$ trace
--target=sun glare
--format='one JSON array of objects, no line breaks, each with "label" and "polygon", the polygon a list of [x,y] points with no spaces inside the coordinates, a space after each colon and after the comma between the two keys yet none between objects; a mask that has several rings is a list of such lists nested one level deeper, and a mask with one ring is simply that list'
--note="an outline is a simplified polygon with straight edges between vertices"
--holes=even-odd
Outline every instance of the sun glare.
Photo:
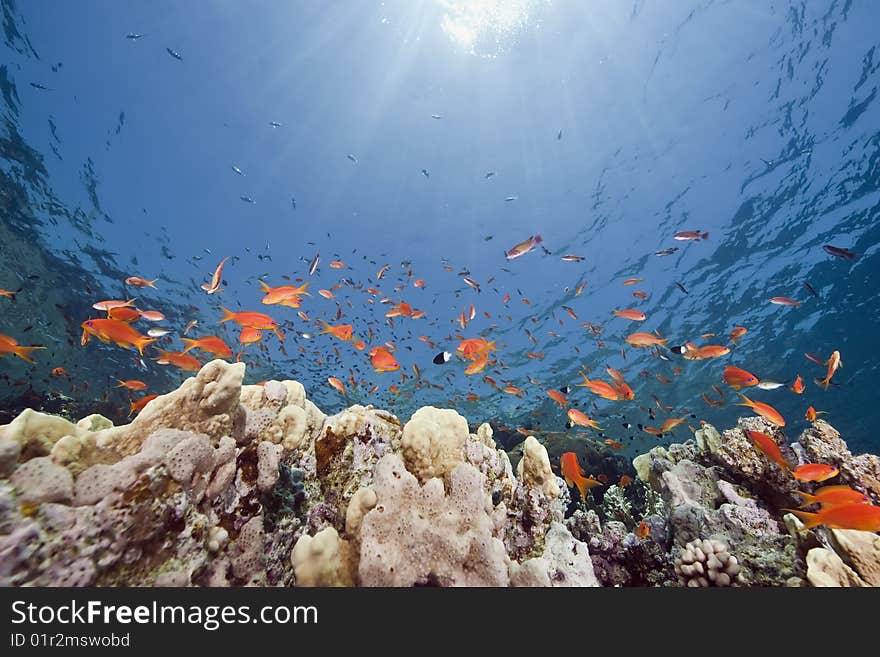
[{"label": "sun glare", "polygon": [[503,52],[511,45],[524,28],[534,23],[534,15],[539,7],[548,4],[550,0],[435,0],[445,11],[441,24],[441,28],[453,42],[470,54],[486,57],[494,57]]}]

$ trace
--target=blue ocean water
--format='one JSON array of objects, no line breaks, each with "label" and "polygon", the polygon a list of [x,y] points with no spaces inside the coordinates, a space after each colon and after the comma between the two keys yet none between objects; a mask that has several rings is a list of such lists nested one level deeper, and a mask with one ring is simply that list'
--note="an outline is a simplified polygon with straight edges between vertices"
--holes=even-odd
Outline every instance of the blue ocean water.
[{"label": "blue ocean water", "polygon": [[[90,306],[98,300],[137,297],[138,307],[166,314],[164,322],[135,324],[172,331],[159,345],[174,350],[188,321],[199,321],[189,336],[220,335],[248,364],[248,382],[295,377],[327,414],[357,402],[389,408],[403,418],[422,405],[454,406],[471,421],[541,432],[565,431],[566,413],[545,392],[571,385],[568,401],[606,428],[585,437],[620,441],[630,456],[659,443],[685,440],[702,419],[724,428],[748,412],[720,376],[729,363],[786,386],[746,394],[779,410],[796,436],[811,405],[840,430],[854,451],[876,450],[880,266],[880,114],[876,100],[880,78],[880,5],[865,1],[808,2],[465,0],[397,0],[326,3],[51,3],[2,0],[0,227],[0,288],[18,292],[15,301],[0,296],[0,332],[26,345],[44,345],[33,366],[13,357],[0,360],[0,397],[7,417],[27,406],[64,407],[125,418],[130,398],[114,379],[142,379],[153,393],[167,392],[190,374],[96,339],[80,345],[81,321],[103,315]],[[267,332],[260,345],[238,346],[238,327],[220,323],[221,308],[266,312],[282,324],[285,342]],[[730,345],[725,356],[692,362],[670,352],[631,348],[623,339],[633,331],[658,332],[672,344]],[[455,355],[442,366],[431,361],[440,351],[456,352],[461,337],[495,340],[498,349],[484,371],[466,376],[468,362]],[[607,382],[606,366],[618,369],[636,394],[633,400],[606,401],[577,386],[580,370]],[[261,304],[260,279],[272,286],[311,283],[300,310]],[[388,341],[401,368],[396,372],[375,373],[367,351]],[[827,391],[813,381],[826,371],[803,354],[826,360],[837,349],[844,363]],[[321,333],[317,321],[350,324],[366,350]],[[530,253],[508,261],[504,252],[536,233],[544,242]],[[201,288],[224,257],[223,292],[208,296]],[[685,424],[659,439],[638,426],[660,427],[668,417],[686,417]],[[384,316],[400,300],[427,314],[420,319]],[[123,281],[133,275],[156,280],[156,288],[131,289]],[[611,315],[622,308],[640,309],[648,318],[640,323]],[[829,255],[826,244],[855,252],[854,260]],[[675,240],[681,231],[708,232],[706,240]],[[749,329],[735,347],[727,336],[736,325]],[[807,387],[801,396],[788,389],[799,374]],[[801,302],[795,307],[770,304],[777,295]],[[345,382],[346,396],[327,384],[328,376]],[[474,317],[463,330],[458,319],[474,305]]]}]

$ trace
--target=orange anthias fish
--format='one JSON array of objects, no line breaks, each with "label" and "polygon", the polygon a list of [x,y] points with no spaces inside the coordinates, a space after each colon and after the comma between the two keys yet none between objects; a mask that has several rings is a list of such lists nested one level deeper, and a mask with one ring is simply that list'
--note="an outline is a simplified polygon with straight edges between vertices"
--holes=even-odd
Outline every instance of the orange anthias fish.
[{"label": "orange anthias fish", "polygon": [[477,354],[465,370],[465,375],[470,375],[478,373],[484,370],[488,363],[489,355],[488,350]]},{"label": "orange anthias fish", "polygon": [[566,397],[559,391],[555,390],[547,390],[547,393],[554,402],[562,408],[564,408],[568,405],[568,401]]},{"label": "orange anthias fish", "polygon": [[641,540],[645,540],[650,534],[650,527],[644,521],[640,522],[635,531],[635,535]]},{"label": "orange anthias fish", "polygon": [[728,347],[719,345],[706,345],[696,349],[696,351],[689,350],[684,356],[685,358],[693,360],[715,358],[729,354],[730,350]]},{"label": "orange anthias fish", "polygon": [[345,263],[342,261],[333,261],[329,263],[330,268],[337,269],[341,269],[345,267]]},{"label": "orange anthias fish", "polygon": [[747,328],[742,326],[736,326],[731,332],[729,336],[730,341],[736,346],[740,338],[747,332]]},{"label": "orange anthias fish", "polygon": [[781,427],[785,426],[785,420],[778,411],[771,406],[762,402],[753,401],[748,398],[744,394],[740,393],[745,402],[737,405],[747,406],[751,408],[762,417],[774,425]]},{"label": "orange anthias fish", "polygon": [[97,302],[92,306],[94,309],[107,312],[114,308],[123,307],[133,307],[136,300],[135,298],[126,301],[116,300],[108,300]]},{"label": "orange anthias fish", "polygon": [[631,400],[635,398],[634,392],[629,385],[624,382],[622,384],[614,386],[614,388],[618,395],[619,399],[627,400]]},{"label": "orange anthias fish", "polygon": [[623,310],[614,310],[612,315],[616,316],[633,321],[642,321],[646,320],[646,315],[640,311],[632,309],[627,309]]},{"label": "orange anthias fish", "polygon": [[243,345],[252,344],[261,341],[263,336],[260,330],[249,327],[242,327],[239,337],[239,343]]},{"label": "orange anthias fish", "polygon": [[402,316],[407,317],[412,316],[413,312],[411,307],[407,302],[401,302],[392,307],[392,309],[385,313],[385,317],[391,317]]},{"label": "orange anthias fish", "polygon": [[272,305],[276,304],[287,305],[291,307],[299,307],[302,296],[310,296],[307,290],[310,283],[307,282],[300,286],[287,286],[271,287],[263,281],[259,280],[264,296],[261,302],[266,305]]},{"label": "orange anthias fish", "polygon": [[789,509],[782,510],[792,513],[805,523],[802,531],[822,525],[830,528],[843,529],[851,529],[872,532],[880,532],[880,507],[869,504],[855,503],[830,506],[815,513]]},{"label": "orange anthias fish", "polygon": [[346,390],[344,385],[342,381],[335,377],[328,377],[327,381],[331,386],[342,394],[346,394]]},{"label": "orange anthias fish", "polygon": [[208,294],[213,294],[221,290],[223,266],[228,259],[228,256],[219,263],[212,276],[211,282],[208,284],[203,284],[199,287]]},{"label": "orange anthias fish", "polygon": [[581,374],[582,378],[584,379],[583,383],[575,384],[580,387],[586,387],[595,394],[606,399],[613,400],[619,400],[619,394],[611,384],[603,381],[591,380],[585,375]]},{"label": "orange anthias fish", "polygon": [[51,375],[56,377],[60,376],[67,377],[68,374],[65,368],[60,366],[52,369]]},{"label": "orange anthias fish", "polygon": [[624,340],[633,347],[642,348],[648,347],[656,345],[665,347],[667,339],[661,339],[654,335],[649,333],[641,333],[637,332],[630,335]]},{"label": "orange anthias fish", "polygon": [[572,424],[580,426],[589,427],[599,431],[603,431],[603,428],[599,426],[597,422],[589,417],[585,414],[577,409],[572,408],[568,411],[567,415]]},{"label": "orange anthias fish", "polygon": [[462,340],[456,349],[464,359],[473,359],[483,354],[487,354],[491,351],[496,351],[495,341],[488,341],[483,338],[472,338]]},{"label": "orange anthias fish", "polygon": [[770,298],[770,303],[778,305],[790,306],[794,307],[799,306],[801,302],[792,299],[787,297],[780,296]]},{"label": "orange anthias fish", "polygon": [[756,386],[760,380],[753,374],[743,369],[731,365],[727,365],[724,370],[722,376],[723,381],[733,389],[738,390],[744,387]]},{"label": "orange anthias fish", "polygon": [[130,408],[129,417],[134,414],[141,411],[148,403],[159,396],[158,394],[151,394],[143,397],[136,401],[130,403]]},{"label": "orange anthias fish", "polygon": [[805,389],[802,377],[798,375],[795,380],[792,386],[792,391],[796,394],[803,394]]},{"label": "orange anthias fish", "polygon": [[835,349],[826,363],[828,367],[826,377],[821,381],[827,391],[831,380],[831,379],[838,368],[842,367],[840,352]]},{"label": "orange anthias fish", "polygon": [[619,442],[609,438],[604,439],[604,444],[605,444],[614,450],[620,450],[624,449],[624,445]]},{"label": "orange anthias fish", "polygon": [[329,334],[343,341],[348,341],[352,339],[353,327],[349,324],[341,324],[333,326],[322,320],[318,320],[324,327],[320,334]]},{"label": "orange anthias fish", "polygon": [[182,352],[171,352],[162,350],[158,350],[159,354],[159,358],[153,359],[158,363],[164,365],[170,364],[186,371],[197,371],[201,369],[202,365],[201,361],[190,355]]},{"label": "orange anthias fish", "polygon": [[157,322],[161,321],[165,319],[165,315],[161,312],[152,310],[146,311],[140,311],[140,318],[149,321],[153,322]]},{"label": "orange anthias fish", "polygon": [[856,504],[860,503],[867,504],[871,503],[870,498],[862,492],[855,490],[845,485],[833,485],[820,488],[811,494],[799,490],[791,491],[803,498],[804,502],[800,508],[816,504],[826,507],[844,504]]},{"label": "orange anthias fish", "polygon": [[390,372],[399,370],[400,366],[398,362],[386,347],[378,346],[373,348],[368,352],[374,370],[379,373]]},{"label": "orange anthias fish", "polygon": [[619,478],[618,486],[624,488],[631,484],[633,480],[630,476],[624,474]]},{"label": "orange anthias fish", "polygon": [[668,418],[663,424],[661,428],[661,433],[667,433],[672,431],[678,426],[682,424],[686,421],[686,418]]},{"label": "orange anthias fish", "polygon": [[793,466],[784,458],[778,445],[774,439],[770,436],[761,432],[750,430],[745,432],[755,447],[772,461],[777,464],[785,471],[789,471],[793,470]]},{"label": "orange anthias fish", "polygon": [[840,473],[838,468],[827,464],[817,463],[809,463],[797,467],[792,473],[795,479],[804,482],[823,482],[836,476]]},{"label": "orange anthias fish", "polygon": [[509,260],[511,260],[519,257],[533,250],[543,241],[540,235],[534,235],[511,248],[504,256]]},{"label": "orange anthias fish", "polygon": [[108,319],[109,318],[113,320],[131,323],[141,318],[141,312],[135,308],[127,306],[119,306],[107,310]]},{"label": "orange anthias fish", "polygon": [[223,313],[220,323],[232,321],[243,327],[248,327],[261,330],[271,330],[277,335],[280,340],[284,341],[284,335],[279,329],[278,323],[273,319],[267,315],[258,312],[248,311],[232,312],[224,307],[220,307]]},{"label": "orange anthias fish", "polygon": [[143,348],[157,341],[142,334],[125,322],[109,319],[88,319],[81,324],[83,331],[83,344],[88,343],[88,335],[93,335],[106,343],[113,343],[124,348],[135,347],[143,356]]},{"label": "orange anthias fish", "polygon": [[586,477],[584,472],[578,462],[576,453],[572,452],[564,452],[560,458],[560,465],[567,487],[577,486],[582,500],[586,500],[586,493],[590,488],[603,485],[598,481],[590,477]]},{"label": "orange anthias fish", "polygon": [[818,414],[825,414],[825,411],[816,411],[813,406],[809,406],[805,414],[805,419],[810,422],[816,422]]},{"label": "orange anthias fish", "polygon": [[147,384],[139,380],[118,380],[119,384],[115,387],[124,387],[130,390],[135,391],[139,391],[147,389]]},{"label": "orange anthias fish", "polygon": [[216,336],[206,336],[198,339],[180,338],[186,347],[181,353],[185,354],[191,350],[197,348],[221,358],[232,358],[232,349],[220,338]]},{"label": "orange anthias fish", "polygon": [[12,301],[15,301],[17,293],[12,291],[0,288],[0,296],[8,298]]},{"label": "orange anthias fish", "polygon": [[631,285],[644,281],[644,278],[633,277],[632,278],[628,278],[623,281],[623,285]]},{"label": "orange anthias fish", "polygon": [[138,276],[130,276],[125,279],[125,284],[132,287],[136,287],[140,288],[147,287],[156,288],[155,283],[158,279],[148,280]]}]

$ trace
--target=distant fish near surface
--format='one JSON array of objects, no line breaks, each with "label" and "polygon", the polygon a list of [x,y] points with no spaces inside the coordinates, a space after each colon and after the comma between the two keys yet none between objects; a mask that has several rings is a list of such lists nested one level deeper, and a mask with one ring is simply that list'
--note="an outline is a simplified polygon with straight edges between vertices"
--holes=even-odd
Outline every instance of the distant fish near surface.
[{"label": "distant fish near surface", "polygon": [[490,171],[486,173],[484,177],[487,179],[495,175],[496,175],[494,171]]},{"label": "distant fish near surface", "polygon": [[819,297],[819,296],[815,289],[807,282],[803,282],[803,287],[813,296],[817,298]]},{"label": "distant fish near surface", "polygon": [[183,59],[181,55],[176,51],[170,48],[166,47],[166,51],[169,55],[178,60],[183,61]]},{"label": "distant fish near surface", "polygon": [[276,121],[271,121],[270,124],[271,127],[275,128],[282,127],[282,124]]},{"label": "distant fish near surface", "polygon": [[421,172],[426,178],[430,177],[430,175],[427,169],[422,168],[421,171]]},{"label": "distant fish near surface", "polygon": [[255,200],[248,196],[240,196],[240,199],[245,202],[251,204],[256,204]]},{"label": "distant fish near surface", "polygon": [[125,38],[132,40],[136,40],[141,38],[146,35],[136,33],[128,33]]},{"label": "distant fish near surface", "polygon": [[674,239],[681,241],[695,241],[704,240],[708,238],[710,233],[707,232],[695,231],[683,231],[675,234]]},{"label": "distant fish near surface", "polygon": [[518,196],[509,196],[504,198],[505,202],[509,202],[513,201],[518,200]]},{"label": "distant fish near surface", "polygon": [[231,167],[233,171],[237,174],[241,176],[245,175],[243,171],[238,167],[234,165],[231,166]]},{"label": "distant fish near surface", "polygon": [[859,255],[845,248],[837,247],[830,245],[824,245],[823,250],[832,255],[839,258],[854,261]]},{"label": "distant fish near surface", "polygon": [[320,261],[320,256],[317,252],[310,264],[308,271],[308,275],[313,275],[317,268]]},{"label": "distant fish near surface", "polygon": [[671,247],[669,248],[660,250],[655,252],[655,256],[666,256],[671,255],[677,251],[678,251],[678,247]]},{"label": "distant fish near surface", "polygon": [[346,157],[350,160],[355,163],[359,162],[358,161],[355,155],[351,154],[348,154]]},{"label": "distant fish near surface", "polygon": [[511,260],[522,256],[534,250],[543,241],[540,234],[536,234],[519,243],[510,249],[504,256],[509,260]]},{"label": "distant fish near surface", "polygon": [[675,281],[676,286],[685,294],[688,295],[689,293],[687,289],[679,282]]},{"label": "distant fish near surface", "polygon": [[433,114],[432,113],[431,118],[434,119],[438,120],[443,118],[442,115],[438,114]]},{"label": "distant fish near surface", "polygon": [[774,304],[794,307],[799,306],[801,302],[787,297],[781,296],[777,296],[770,299],[770,303]]}]

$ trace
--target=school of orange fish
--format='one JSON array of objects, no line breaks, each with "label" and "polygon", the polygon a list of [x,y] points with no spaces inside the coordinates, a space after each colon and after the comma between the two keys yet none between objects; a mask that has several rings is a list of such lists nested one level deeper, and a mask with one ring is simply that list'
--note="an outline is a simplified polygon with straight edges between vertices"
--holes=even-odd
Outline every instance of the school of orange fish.
[{"label": "school of orange fish", "polygon": [[[218,324],[231,322],[240,327],[237,354],[221,337],[209,334],[193,338],[181,337],[182,350],[166,350],[154,345],[170,331],[154,328],[143,334],[134,325],[137,321],[158,322],[166,318],[160,311],[138,309],[134,299],[97,301],[92,307],[106,316],[83,320],[81,343],[84,348],[92,338],[143,354],[147,346],[155,350],[157,364],[173,366],[185,371],[198,371],[204,363],[190,353],[197,350],[218,358],[240,360],[249,346],[262,343],[265,332],[272,332],[283,345],[285,338],[280,323],[267,314],[250,310],[234,312],[222,306]],[[812,492],[799,492],[805,503],[793,511],[809,527],[819,526],[880,531],[880,508],[862,493],[845,486],[827,485]],[[448,363],[455,355],[465,364],[464,375],[476,375],[493,366],[500,377],[505,366],[497,354],[500,346],[484,337],[466,337],[463,333],[477,314],[473,303],[452,320],[462,329],[445,340],[457,342],[454,352],[442,351],[432,361],[439,366]],[[365,354],[374,373],[399,372],[401,385],[409,379],[396,358],[397,345],[389,341],[380,344],[372,326],[366,339],[356,336],[353,324],[328,322],[320,319],[314,322],[326,336]],[[669,350],[687,360],[717,359],[732,352],[726,344],[699,345],[690,341],[668,348],[669,339],[656,332],[632,332],[623,341],[634,349],[650,349],[666,361],[661,350]],[[837,476],[838,470],[830,465],[813,463],[795,467],[784,458],[775,437],[751,430],[747,434],[757,450],[803,484],[824,482]],[[762,382],[758,375],[728,364],[720,374],[721,381],[740,395],[745,405],[776,427],[785,427],[785,418],[771,405],[751,399],[740,390],[755,386],[779,387],[785,384]],[[302,308],[310,283],[299,278],[296,285],[271,286],[261,279],[262,304],[294,309],[299,319],[310,325],[314,323]],[[635,399],[635,394],[619,370],[606,368],[610,381],[589,377],[587,367],[581,367],[582,382],[574,384],[600,398],[615,402]],[[382,295],[377,285],[392,268],[386,264],[376,273],[374,286],[366,287],[367,303],[391,306],[383,316],[390,327],[394,321],[415,321],[426,317],[428,312],[413,308],[409,303]],[[568,486],[577,488],[583,500],[591,487],[605,485],[607,477],[586,476],[574,452],[563,453],[559,467]],[[568,425],[603,431],[598,422],[570,404],[571,387],[544,391],[568,418]],[[23,346],[14,338],[0,333],[0,356],[12,354],[31,363],[40,346]],[[826,368],[824,377],[814,381],[826,391],[842,364],[840,352],[835,350],[826,360],[807,353],[809,359]],[[540,247],[548,254],[540,235],[534,235],[512,247],[505,255],[508,262],[526,255]],[[667,418],[660,427],[638,426],[644,432],[658,437],[671,433],[687,421],[686,411],[679,409],[684,416]],[[351,369],[347,380],[332,375],[326,383],[346,397],[350,387],[367,386]],[[486,375],[481,380],[494,389],[522,398],[527,394],[526,388]],[[223,291],[225,257],[201,288],[208,296]],[[612,315],[634,323],[648,319],[640,309],[615,309]],[[701,396],[710,408],[725,404],[723,389],[713,383],[714,398],[706,391]],[[156,288],[157,279],[129,276],[124,283],[130,288]],[[399,295],[407,285],[423,290],[427,283],[408,269],[406,283],[393,287]],[[677,241],[701,241],[709,238],[707,232],[687,231],[674,234]],[[157,394],[147,394],[130,402],[130,416],[142,410]],[[132,392],[146,391],[147,385],[138,379],[119,380],[118,385]],[[857,254],[826,244],[825,251],[838,258],[854,260]],[[748,329],[739,325],[731,330],[727,341],[736,347]],[[416,386],[443,387],[424,380],[417,363],[411,366]],[[323,299],[335,301],[334,291],[351,282],[345,279],[331,288],[317,291]],[[776,305],[797,306],[801,302],[777,295],[768,301]],[[601,335],[603,325],[584,321],[583,328],[593,335]],[[795,395],[805,393],[803,378],[799,374],[790,388]],[[462,281],[478,293],[482,286],[464,271]],[[822,412],[808,406],[804,416],[812,423]],[[0,288],[0,296],[14,303],[17,292]],[[606,437],[602,443],[612,449],[623,449],[623,444]],[[560,258],[567,262],[581,262],[585,257],[568,253]],[[309,266],[308,275],[314,274],[321,259],[317,254]],[[658,409],[670,414],[674,409],[654,397]],[[348,267],[342,260],[333,260],[328,267],[338,270]],[[571,294],[576,298],[584,292],[585,281],[581,281]],[[436,341],[423,334],[417,338],[433,349]],[[637,285],[645,279],[626,278],[623,286]],[[199,324],[193,319],[182,332],[185,336]],[[648,298],[645,292],[636,290],[631,295],[640,301]],[[573,307],[562,306],[573,320],[579,319]],[[618,484],[624,488],[633,481],[624,474]],[[542,352],[527,352],[527,358],[543,359]],[[342,305],[337,302],[336,322],[342,320]],[[399,385],[390,384],[387,391],[400,395]],[[54,376],[67,375],[62,366],[52,370]],[[536,346],[539,340],[525,328],[530,341]],[[648,529],[640,525],[636,533],[644,537]],[[510,304],[510,294],[505,292],[501,303]],[[673,382],[657,373],[657,379],[666,384]],[[529,377],[529,384],[540,388],[540,382]],[[656,255],[667,255],[677,249],[665,249]],[[376,393],[380,386],[373,385],[366,394]],[[533,432],[521,427],[517,430],[526,436]],[[818,505],[816,512],[802,510],[812,505]],[[466,399],[473,401],[479,397],[472,392]],[[709,340],[714,334],[703,334],[700,339]],[[672,374],[679,375],[683,368],[677,367]]]}]

